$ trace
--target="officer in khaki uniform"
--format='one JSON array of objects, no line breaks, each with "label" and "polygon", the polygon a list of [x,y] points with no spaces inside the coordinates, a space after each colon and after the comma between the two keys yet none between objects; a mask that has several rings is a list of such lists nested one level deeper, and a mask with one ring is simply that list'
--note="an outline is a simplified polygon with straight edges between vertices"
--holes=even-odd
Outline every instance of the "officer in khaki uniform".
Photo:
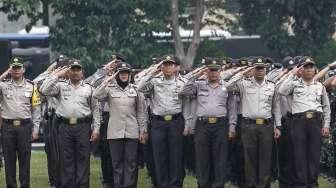
[{"label": "officer in khaki uniform", "polygon": [[11,69],[9,72],[11,79],[1,82],[0,81],[1,104],[2,130],[2,143],[4,155],[6,179],[7,188],[17,188],[16,175],[16,160],[19,159],[19,173],[20,187],[25,188],[30,188],[30,168],[31,146],[31,141],[37,139],[40,120],[40,100],[36,86],[30,81],[24,78],[23,75],[25,70],[23,64],[23,59],[15,57],[11,61]]},{"label": "officer in khaki uniform", "polygon": [[107,138],[109,143],[111,156],[112,160],[114,181],[114,188],[135,187],[137,186],[138,169],[137,164],[138,166],[138,145],[139,141],[144,143],[146,138],[146,112],[145,99],[143,94],[137,91],[136,86],[130,83],[131,69],[131,65],[121,61],[117,65],[117,73],[116,73],[105,80],[94,92],[94,97],[100,100],[107,99],[109,107],[110,113],[109,121],[107,131]]},{"label": "officer in khaki uniform", "polygon": [[[58,130],[58,126],[54,124],[55,114],[55,109],[57,105],[57,98],[50,96],[41,96],[41,100],[42,104],[41,103],[42,118],[41,125],[43,129],[43,134],[45,146],[45,150],[47,158],[47,163],[49,183],[50,187],[60,187],[60,177],[61,163],[59,154],[61,149],[59,147]],[[49,77],[49,76],[57,67],[69,65],[69,58],[65,57],[64,55],[60,55],[55,62],[48,67],[47,70],[42,73],[33,80],[36,84],[39,89],[45,79]]]},{"label": "officer in khaki uniform", "polygon": [[[149,94],[151,96],[150,100],[151,104],[152,118],[150,138],[152,143],[153,154],[157,184],[157,188],[181,188],[183,185],[184,172],[183,159],[183,143],[184,119],[182,114],[183,102],[182,97],[178,95],[185,83],[180,79],[176,78],[175,73],[175,67],[178,63],[173,56],[165,56],[160,63],[156,65],[148,75],[140,81],[138,85],[139,91]],[[158,73],[162,71],[162,76],[154,76]]]},{"label": "officer in khaki uniform", "polygon": [[[109,117],[109,110],[110,112],[109,106],[106,100],[100,101],[102,109],[102,119],[100,129],[99,145],[100,157],[100,163],[102,174],[102,188],[109,188],[113,187],[113,169],[109,145],[107,138],[107,132]],[[89,84],[96,88],[103,82],[107,75],[111,76],[112,72],[111,72],[116,65],[116,61],[125,61],[125,58],[120,54],[112,54],[112,60],[104,65],[102,68],[98,69],[95,73],[84,80],[84,82]]]},{"label": "officer in khaki uniform", "polygon": [[[228,86],[229,88],[233,87],[237,87],[240,93],[242,116],[241,135],[244,151],[245,181],[246,187],[254,187],[261,188],[268,187],[270,183],[273,137],[277,138],[280,136],[280,132],[277,127],[281,126],[281,116],[279,116],[279,104],[276,99],[275,90],[275,84],[266,80],[266,69],[267,65],[264,58],[259,57],[254,59],[254,66],[246,69],[236,75],[229,81]],[[248,74],[251,70],[254,77],[243,79],[244,75]],[[273,120],[273,115],[275,116]]]},{"label": "officer in khaki uniform", "polygon": [[[330,108],[329,99],[325,88],[322,83],[315,81],[314,78],[316,71],[315,63],[312,58],[308,57],[301,58],[301,66],[293,69],[293,70],[286,80],[285,79],[279,88],[279,93],[286,96],[288,95],[292,96],[291,108],[292,114],[291,138],[292,150],[294,160],[291,168],[293,171],[294,176],[292,184],[294,188],[318,188],[318,181],[321,147],[321,136],[329,136],[330,128]],[[302,78],[296,79],[295,78],[300,73]]]},{"label": "officer in khaki uniform", "polygon": [[[214,188],[220,188],[224,186],[225,182],[227,163],[229,128],[228,117],[233,117],[237,115],[232,116],[228,115],[234,111],[233,105],[228,103],[228,91],[224,83],[221,82],[220,75],[221,64],[214,60],[207,58],[205,62],[207,66],[206,70],[208,79],[204,81],[196,81],[197,76],[201,76],[204,71],[200,72],[190,79],[183,88],[181,92],[182,95],[196,97],[196,111],[197,119],[195,133],[196,168],[198,187],[203,188],[211,187]],[[232,99],[231,102],[235,102]]]},{"label": "officer in khaki uniform", "polygon": [[[43,94],[49,96],[55,96],[58,100],[58,104],[56,108],[56,119],[55,123],[59,126],[59,134],[61,141],[61,159],[63,162],[61,177],[61,187],[81,187],[85,188],[89,186],[89,175],[90,153],[90,141],[94,141],[99,137],[100,119],[100,106],[97,99],[93,99],[93,89],[90,85],[83,83],[83,74],[81,65],[78,60],[73,60],[69,68],[64,68],[52,75],[44,81],[40,89]],[[61,81],[58,79],[61,77],[65,77],[65,75],[69,75],[69,80]],[[91,134],[91,126],[94,128]]]}]

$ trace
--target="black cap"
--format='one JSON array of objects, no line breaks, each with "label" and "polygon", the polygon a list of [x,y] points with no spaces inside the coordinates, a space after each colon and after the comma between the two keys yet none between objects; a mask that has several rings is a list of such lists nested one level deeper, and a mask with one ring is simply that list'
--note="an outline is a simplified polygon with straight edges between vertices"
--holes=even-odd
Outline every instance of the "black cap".
[{"label": "black cap", "polygon": [[295,60],[290,56],[286,56],[282,61],[282,64],[284,68],[292,68],[296,66]]},{"label": "black cap", "polygon": [[120,62],[117,63],[117,70],[120,71],[127,71],[131,72],[132,68],[131,65],[125,62],[120,61]]},{"label": "black cap", "polygon": [[126,59],[124,55],[123,57],[123,55],[118,53],[114,53],[114,55],[113,53],[111,57],[113,61],[114,60],[119,60],[125,62],[126,62]]},{"label": "black cap", "polygon": [[267,60],[263,57],[257,57],[253,59],[253,66],[256,67],[267,67],[270,65],[265,61]]},{"label": "black cap", "polygon": [[10,62],[10,67],[23,67],[24,66],[23,63],[23,59],[19,57],[13,57]]},{"label": "black cap", "polygon": [[161,60],[163,63],[172,63],[177,65],[181,64],[180,63],[175,56],[171,55],[166,55],[162,57]]},{"label": "black cap", "polygon": [[306,56],[302,58],[301,57],[300,64],[301,66],[312,65],[316,66],[315,65],[315,61],[310,57]]},{"label": "black cap", "polygon": [[205,64],[207,68],[212,69],[217,69],[215,70],[221,69],[222,65],[222,61],[220,60],[209,58],[204,58],[205,60]]},{"label": "black cap", "polygon": [[70,68],[76,68],[74,67],[81,68],[82,68],[82,65],[81,65],[79,60],[75,59],[70,60],[71,64],[70,62]]},{"label": "black cap", "polygon": [[304,56],[295,56],[293,59],[295,64],[298,65],[299,65],[302,58],[304,58]]}]

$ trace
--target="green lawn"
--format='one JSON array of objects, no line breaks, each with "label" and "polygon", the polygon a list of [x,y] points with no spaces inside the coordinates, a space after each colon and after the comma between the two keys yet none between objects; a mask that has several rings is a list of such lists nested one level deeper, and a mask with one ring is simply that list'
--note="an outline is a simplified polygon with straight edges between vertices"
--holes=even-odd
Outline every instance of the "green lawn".
[{"label": "green lawn", "polygon": [[[48,181],[46,163],[46,157],[45,153],[41,152],[33,152],[32,156],[31,167],[31,188],[48,188]],[[101,173],[99,163],[100,163],[99,159],[92,158],[91,162],[91,166],[90,187],[95,188],[99,188],[101,184],[100,183],[100,179]],[[147,175],[145,170],[141,170],[139,175],[138,188],[151,188],[150,180]],[[184,182],[184,188],[196,188],[196,182],[195,177],[187,176]],[[331,188],[336,187],[322,178],[320,180],[320,188]],[[0,173],[0,188],[5,187],[4,172],[3,169]],[[278,188],[277,184],[273,184],[272,188]],[[226,188],[230,188],[231,186],[227,184]]]}]

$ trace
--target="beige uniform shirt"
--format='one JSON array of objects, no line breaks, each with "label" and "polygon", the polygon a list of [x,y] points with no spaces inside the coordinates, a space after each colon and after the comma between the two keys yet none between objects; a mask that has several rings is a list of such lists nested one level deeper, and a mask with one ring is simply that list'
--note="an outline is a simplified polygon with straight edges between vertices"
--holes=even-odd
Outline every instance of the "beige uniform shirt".
[{"label": "beige uniform shirt", "polygon": [[137,91],[136,86],[130,83],[124,90],[118,84],[114,83],[109,85],[103,84],[98,87],[94,92],[94,97],[100,100],[107,100],[109,107],[109,113],[110,113],[108,126],[107,133],[107,139],[132,138],[136,139],[139,138],[139,132],[146,132],[147,127],[146,108],[145,99],[143,94]]},{"label": "beige uniform shirt", "polygon": [[32,106],[32,97],[34,84],[30,81],[24,79],[22,83],[17,84],[12,80],[0,82],[1,106],[1,117],[5,119],[26,119],[31,118],[34,126],[33,131],[34,133],[38,133],[40,123],[41,119],[41,109],[40,105]]},{"label": "beige uniform shirt", "polygon": [[275,126],[281,126],[281,117],[280,106],[278,98],[275,92],[275,84],[264,79],[264,81],[259,85],[254,78],[244,79],[242,74],[238,73],[228,82],[228,87],[231,88],[237,87],[240,93],[241,103],[242,116],[246,118],[254,119],[261,118],[268,119],[274,116],[274,120]]},{"label": "beige uniform shirt", "polygon": [[95,132],[99,132],[101,117],[100,110],[100,105],[97,99],[93,98],[93,88],[88,84],[81,82],[81,84],[77,86],[71,84],[70,80],[63,81],[59,81],[59,79],[54,76],[51,76],[46,79],[41,86],[40,90],[41,90],[42,94],[49,96],[54,96],[57,98],[58,102],[56,109],[56,115],[61,116],[65,118],[83,118],[87,117],[92,116],[93,118],[92,126]]},{"label": "beige uniform shirt", "polygon": [[140,92],[144,92],[145,94],[149,94],[151,97],[151,110],[154,115],[167,115],[181,113],[183,108],[183,98],[179,94],[184,84],[183,79],[174,78],[170,80],[166,80],[163,76],[153,78],[151,75],[147,75],[145,78],[141,79],[138,84],[138,88]]},{"label": "beige uniform shirt", "polygon": [[283,95],[292,95],[292,104],[291,106],[293,114],[300,113],[308,111],[315,111],[322,112],[324,121],[324,127],[330,127],[330,112],[331,114],[329,99],[325,88],[322,83],[314,80],[312,83],[306,83],[301,79],[295,79],[294,75],[290,75],[279,87],[279,93]]}]

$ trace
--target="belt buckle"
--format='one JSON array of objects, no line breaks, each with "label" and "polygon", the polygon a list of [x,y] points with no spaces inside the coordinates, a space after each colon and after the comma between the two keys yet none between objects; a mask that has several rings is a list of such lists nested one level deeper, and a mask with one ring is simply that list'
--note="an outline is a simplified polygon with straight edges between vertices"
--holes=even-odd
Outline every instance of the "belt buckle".
[{"label": "belt buckle", "polygon": [[165,115],[164,118],[165,121],[171,121],[173,117],[172,115]]},{"label": "belt buckle", "polygon": [[305,115],[307,119],[312,119],[314,116],[314,112],[306,112]]},{"label": "belt buckle", "polygon": [[256,125],[264,125],[265,123],[265,119],[261,118],[256,118],[255,121]]},{"label": "belt buckle", "polygon": [[15,127],[19,127],[21,125],[21,121],[19,120],[13,120],[13,126]]},{"label": "belt buckle", "polygon": [[213,124],[217,123],[217,117],[208,117],[208,122],[209,124]]},{"label": "belt buckle", "polygon": [[69,120],[69,124],[72,125],[76,125],[77,123],[77,118],[70,118]]}]

